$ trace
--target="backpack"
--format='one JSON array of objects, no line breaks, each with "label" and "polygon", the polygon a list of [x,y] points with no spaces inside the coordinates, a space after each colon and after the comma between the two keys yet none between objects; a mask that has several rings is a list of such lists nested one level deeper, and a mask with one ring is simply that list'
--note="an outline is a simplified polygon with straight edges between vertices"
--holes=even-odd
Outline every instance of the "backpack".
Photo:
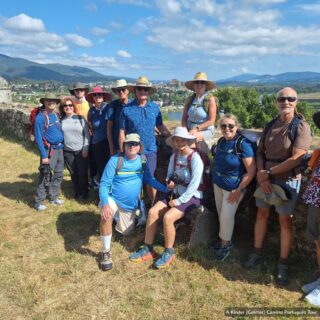
[{"label": "backpack", "polygon": [[123,166],[124,160],[124,154],[122,151],[118,156],[116,170],[116,175],[127,174],[133,174],[144,173],[146,169],[146,165],[147,159],[145,155],[143,154],[139,154],[141,158],[142,166],[142,172],[138,171],[134,171],[122,172],[121,170]]},{"label": "backpack", "polygon": [[[217,110],[217,115],[218,113],[218,106],[219,102],[218,98],[214,95],[214,91],[209,91],[209,92],[205,97],[203,100],[202,105],[203,108],[208,115],[209,109],[209,101],[211,97],[215,97],[214,98],[216,102]],[[187,111],[191,107],[192,103],[196,96],[196,94],[194,93],[189,97],[187,98],[186,103]]]},{"label": "backpack", "polygon": [[[45,111],[45,109],[44,104],[33,109],[32,110],[30,113],[29,119],[30,121],[29,134],[29,138],[31,141],[35,141],[34,131],[35,121],[37,116],[39,112],[41,112]],[[46,121],[47,123],[47,120]]]},{"label": "backpack", "polygon": [[[204,167],[203,173],[202,176],[202,181],[197,189],[202,192],[212,188],[212,185],[210,171],[210,160],[206,153],[196,149],[192,149],[194,150],[187,156],[187,169],[189,170],[191,177],[192,175],[192,169],[191,162],[192,158],[195,153],[198,153],[203,163]],[[174,152],[174,168],[176,167],[178,152]]]}]

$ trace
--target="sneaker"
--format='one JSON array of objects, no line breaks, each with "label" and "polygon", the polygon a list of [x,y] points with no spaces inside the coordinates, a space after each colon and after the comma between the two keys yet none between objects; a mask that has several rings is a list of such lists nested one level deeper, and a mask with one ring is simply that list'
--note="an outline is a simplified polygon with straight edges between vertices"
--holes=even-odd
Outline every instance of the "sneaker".
[{"label": "sneaker", "polygon": [[243,263],[243,267],[247,269],[252,269],[256,268],[260,263],[261,265],[262,259],[263,261],[263,256],[254,252],[252,252],[249,256],[247,260]]},{"label": "sneaker", "polygon": [[320,286],[318,286],[309,293],[305,298],[306,301],[315,306],[320,307]]},{"label": "sneaker", "polygon": [[276,274],[275,281],[278,285],[283,286],[287,285],[289,281],[288,266],[288,265],[280,263],[278,263],[276,270]]},{"label": "sneaker", "polygon": [[159,269],[167,267],[173,261],[175,257],[175,255],[174,253],[169,251],[170,250],[165,249],[160,257],[154,264],[154,268]]},{"label": "sneaker", "polygon": [[320,278],[319,278],[313,282],[306,284],[301,288],[302,290],[305,294],[309,294],[312,291],[317,287],[320,286]]},{"label": "sneaker", "polygon": [[107,271],[112,269],[112,257],[111,250],[107,251],[103,251],[101,254],[101,262],[100,260],[101,270],[103,271]]},{"label": "sneaker", "polygon": [[232,244],[230,243],[224,246],[222,245],[221,244],[220,248],[214,250],[214,259],[220,261],[224,261],[230,254],[232,248]]},{"label": "sneaker", "polygon": [[56,198],[58,199],[52,200],[51,199],[50,204],[59,205],[60,205],[64,204],[64,200],[60,199]]},{"label": "sneaker", "polygon": [[47,209],[47,207],[43,204],[38,204],[40,205],[36,205],[35,208],[37,211],[43,211]]},{"label": "sneaker", "polygon": [[135,252],[129,256],[129,260],[133,262],[142,262],[150,260],[153,260],[155,257],[155,253],[152,249],[152,251],[149,250],[148,246],[144,245],[140,247],[138,251]]}]

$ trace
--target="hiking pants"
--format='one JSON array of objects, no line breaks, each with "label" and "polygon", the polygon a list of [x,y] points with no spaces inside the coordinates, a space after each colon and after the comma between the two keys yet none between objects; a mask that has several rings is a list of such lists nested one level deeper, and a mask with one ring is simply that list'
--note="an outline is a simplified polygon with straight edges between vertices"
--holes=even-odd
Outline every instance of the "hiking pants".
[{"label": "hiking pants", "polygon": [[[36,206],[42,204],[48,194],[50,201],[54,200],[58,198],[60,192],[60,188],[63,178],[64,163],[63,150],[61,149],[52,149],[52,155],[49,160],[50,167],[53,172],[52,176],[47,174],[45,176],[40,170],[39,175],[38,184],[36,192],[35,201]],[[41,158],[40,160],[40,166],[41,164]]]},{"label": "hiking pants", "polygon": [[97,165],[97,169],[99,181],[100,181],[102,175],[105,167],[110,157],[109,145],[107,141],[108,140],[104,140],[100,142],[92,145],[94,156]]},{"label": "hiking pants", "polygon": [[80,195],[85,199],[88,195],[88,187],[89,189],[88,180],[88,157],[84,158],[82,155],[82,151],[68,151],[64,150],[64,159],[67,168],[70,173],[73,185],[75,196],[77,199]]}]

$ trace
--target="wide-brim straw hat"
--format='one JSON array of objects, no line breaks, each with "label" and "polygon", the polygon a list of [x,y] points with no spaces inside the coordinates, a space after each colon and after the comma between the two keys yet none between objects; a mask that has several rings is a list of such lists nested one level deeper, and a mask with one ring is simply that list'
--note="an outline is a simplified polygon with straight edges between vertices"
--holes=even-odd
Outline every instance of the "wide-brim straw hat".
[{"label": "wide-brim straw hat", "polygon": [[313,114],[313,120],[315,124],[317,127],[318,128],[320,129],[320,111]]},{"label": "wide-brim straw hat", "polygon": [[137,86],[138,87],[144,87],[149,88],[149,92],[150,94],[154,94],[157,90],[155,86],[152,85],[149,81],[147,77],[143,76],[142,76],[137,79],[135,84],[133,85],[128,85],[129,90],[132,92],[134,92]]},{"label": "wide-brim straw hat", "polygon": [[174,146],[173,141],[174,137],[178,137],[189,140],[190,144],[194,142],[196,139],[196,137],[190,134],[189,133],[186,127],[176,127],[173,132],[173,133],[170,137],[166,139],[166,144],[172,148],[174,148]]},{"label": "wide-brim straw hat", "polygon": [[208,79],[207,74],[203,72],[197,72],[194,77],[193,80],[188,80],[190,81],[185,82],[185,87],[190,90],[194,91],[194,82],[197,81],[202,81],[206,82],[206,91],[211,90],[217,87],[215,83],[213,81],[209,80]]},{"label": "wide-brim straw hat", "polygon": [[88,102],[91,103],[95,103],[94,98],[93,100],[93,95],[97,93],[103,94],[103,100],[106,101],[110,101],[111,99],[111,94],[107,92],[103,91],[103,89],[99,86],[95,86],[92,90],[92,91],[88,93],[85,97]]},{"label": "wide-brim straw hat", "polygon": [[56,94],[50,93],[46,93],[45,96],[40,99],[40,103],[44,104],[44,101],[48,100],[55,101],[57,104],[61,102],[61,99],[56,96],[54,95]]},{"label": "wide-brim straw hat", "polygon": [[69,90],[69,91],[71,95],[74,95],[74,90],[79,89],[84,89],[86,94],[88,93],[89,89],[88,85],[85,84],[80,82],[77,82],[73,84]]},{"label": "wide-brim straw hat", "polygon": [[278,206],[289,200],[290,196],[290,195],[287,190],[285,190],[282,186],[275,184],[271,184],[272,188],[272,193],[264,193],[260,186],[257,188],[254,194],[254,198],[255,197],[262,200],[270,205]]},{"label": "wide-brim straw hat", "polygon": [[131,89],[130,86],[125,79],[119,79],[121,80],[117,80],[115,84],[111,88],[112,92],[116,94],[117,93],[117,89],[122,88],[127,88],[129,91],[130,93]]}]

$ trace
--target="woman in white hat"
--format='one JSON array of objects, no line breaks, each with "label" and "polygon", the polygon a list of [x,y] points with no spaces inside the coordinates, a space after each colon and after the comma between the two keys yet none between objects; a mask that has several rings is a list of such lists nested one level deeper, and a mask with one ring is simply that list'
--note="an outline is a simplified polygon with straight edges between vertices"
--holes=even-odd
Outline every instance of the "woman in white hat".
[{"label": "woman in white hat", "polygon": [[145,245],[128,258],[134,262],[140,262],[152,259],[156,256],[153,247],[153,243],[157,228],[158,221],[162,218],[163,222],[165,239],[165,249],[160,257],[154,262],[154,267],[158,269],[166,267],[172,262],[175,256],[173,246],[174,245],[176,232],[174,224],[177,220],[181,219],[186,213],[200,205],[203,197],[202,191],[198,190],[201,182],[204,165],[199,154],[191,149],[190,145],[194,143],[195,137],[189,134],[185,127],[177,127],[174,131],[173,135],[167,140],[170,144],[172,141],[177,151],[171,156],[167,173],[167,188],[173,190],[172,197],[159,201],[149,210],[145,238]]},{"label": "woman in white hat", "polygon": [[217,107],[217,99],[209,90],[215,89],[217,85],[212,81],[208,80],[207,75],[203,72],[197,72],[192,80],[185,82],[185,85],[187,89],[194,91],[194,93],[186,100],[183,112],[182,121],[182,125],[188,128],[190,134],[194,135],[198,141],[211,140],[214,134],[214,124],[216,119]]}]

